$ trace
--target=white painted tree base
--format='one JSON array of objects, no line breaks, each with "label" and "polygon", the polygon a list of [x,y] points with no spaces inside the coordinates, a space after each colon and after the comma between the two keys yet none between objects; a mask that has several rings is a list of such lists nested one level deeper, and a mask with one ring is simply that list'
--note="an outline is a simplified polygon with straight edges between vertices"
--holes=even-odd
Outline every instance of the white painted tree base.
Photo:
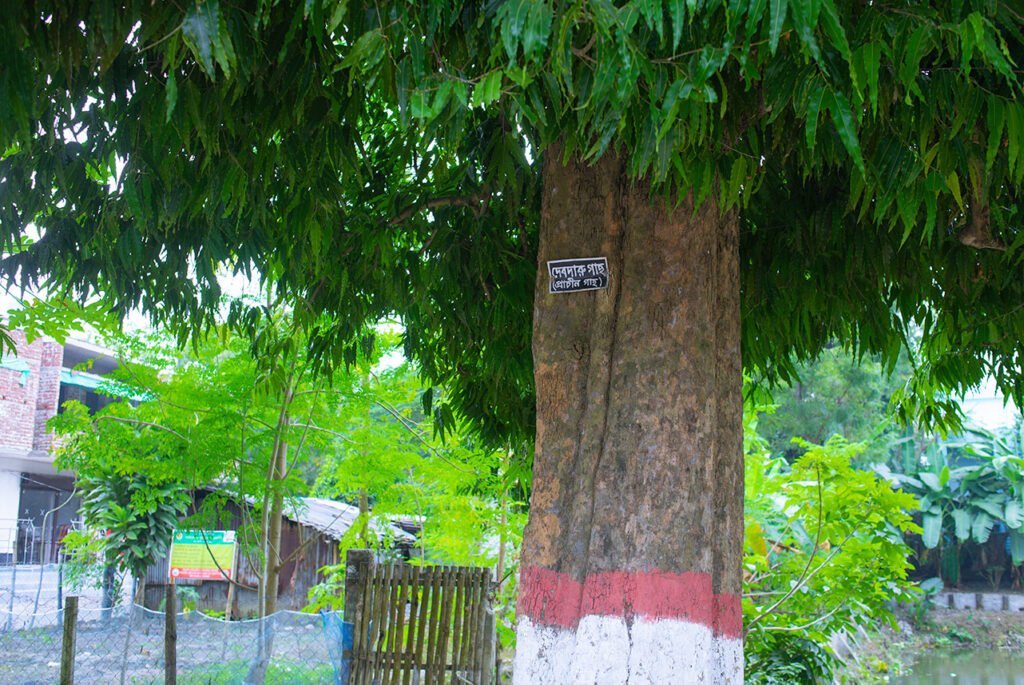
[{"label": "white painted tree base", "polygon": [[513,684],[520,685],[739,685],[743,682],[742,640],[715,635],[710,627],[678,620],[634,618],[629,626],[623,617],[605,616],[584,616],[575,629],[533,624],[529,617],[520,617],[517,626],[517,645],[513,665]]}]

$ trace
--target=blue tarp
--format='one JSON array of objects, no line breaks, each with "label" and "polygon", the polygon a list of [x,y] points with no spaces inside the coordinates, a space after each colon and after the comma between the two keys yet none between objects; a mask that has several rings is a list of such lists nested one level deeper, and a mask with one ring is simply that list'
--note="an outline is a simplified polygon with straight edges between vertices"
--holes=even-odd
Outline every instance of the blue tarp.
[{"label": "blue tarp", "polygon": [[351,652],[353,647],[354,625],[342,620],[343,614],[339,612],[333,612],[321,611],[323,626],[328,649],[335,672],[336,685],[348,685],[351,663]]}]

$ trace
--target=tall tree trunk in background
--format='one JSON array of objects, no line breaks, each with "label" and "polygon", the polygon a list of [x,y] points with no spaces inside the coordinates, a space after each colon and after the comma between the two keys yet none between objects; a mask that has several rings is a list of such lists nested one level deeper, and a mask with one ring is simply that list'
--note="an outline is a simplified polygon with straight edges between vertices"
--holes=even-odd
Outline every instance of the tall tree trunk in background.
[{"label": "tall tree trunk in background", "polygon": [[274,619],[267,619],[277,611],[280,573],[282,569],[281,540],[284,499],[283,482],[287,474],[287,431],[290,421],[290,410],[293,397],[292,379],[289,377],[284,393],[268,468],[267,487],[270,491],[261,522],[264,551],[264,564],[260,587],[260,624],[257,653],[245,682],[255,685],[263,685],[273,652],[274,632]]},{"label": "tall tree trunk in background", "polygon": [[265,582],[263,616],[269,616],[277,611],[280,573],[282,569],[281,543],[282,523],[284,504],[283,482],[286,474],[288,446],[282,437],[276,445],[272,460],[272,470],[273,476],[269,486],[274,488],[270,498],[265,549]]},{"label": "tall tree trunk in background", "polygon": [[[514,678],[517,685],[593,684],[742,683],[741,563],[743,522],[742,417],[739,299],[738,218],[708,202],[696,213],[688,200],[675,207],[626,179],[623,157],[608,153],[596,166],[561,162],[561,151],[554,147],[546,156],[533,344],[537,400],[537,430],[530,518],[523,546]],[[546,262],[559,258],[607,256],[611,281],[607,290],[549,295]]]}]

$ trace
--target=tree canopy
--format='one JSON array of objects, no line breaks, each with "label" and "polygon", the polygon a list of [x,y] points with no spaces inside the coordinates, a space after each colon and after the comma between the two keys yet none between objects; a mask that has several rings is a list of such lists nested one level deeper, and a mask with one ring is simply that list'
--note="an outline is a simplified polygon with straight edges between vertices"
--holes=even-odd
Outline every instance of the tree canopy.
[{"label": "tree canopy", "polygon": [[[810,357],[836,338],[891,365],[911,338],[920,338],[915,387],[919,395],[971,385],[990,372],[1008,394],[1024,400],[1021,190],[1024,179],[1024,101],[1021,83],[1024,11],[1016,1],[697,0],[421,2],[360,2],[341,0],[19,1],[0,17],[0,247],[8,278],[103,300],[119,314],[140,307],[186,336],[207,330],[221,311],[218,269],[258,274],[291,300],[312,347],[326,366],[352,361],[372,322],[397,313],[406,325],[405,347],[429,379],[452,388],[447,409],[467,417],[493,442],[530,439],[533,419],[530,324],[543,155],[624,155],[632,178],[655,196],[694,197],[740,215],[744,365],[767,378],[791,378],[794,360]],[[260,309],[234,308],[232,322],[255,329]],[[926,420],[941,419],[933,405],[906,405]]]}]

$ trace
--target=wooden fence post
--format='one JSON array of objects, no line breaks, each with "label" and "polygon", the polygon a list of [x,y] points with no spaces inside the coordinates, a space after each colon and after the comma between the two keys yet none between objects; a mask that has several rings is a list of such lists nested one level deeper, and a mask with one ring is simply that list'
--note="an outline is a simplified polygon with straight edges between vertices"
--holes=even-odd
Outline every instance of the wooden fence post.
[{"label": "wooden fence post", "polygon": [[373,562],[373,550],[359,549],[351,549],[347,551],[346,562],[344,619],[348,622],[354,622],[360,606],[362,583]]},{"label": "wooden fence post", "polygon": [[68,596],[65,600],[63,619],[63,633],[61,654],[60,685],[73,685],[74,679],[74,667],[76,648],[76,636],[79,596]]},{"label": "wooden fence post", "polygon": [[483,677],[480,685],[491,685],[500,682],[499,663],[497,648],[496,621],[493,606],[489,601],[485,612],[483,638],[484,644]]},{"label": "wooden fence post", "polygon": [[353,634],[352,649],[343,656],[349,660],[349,683],[359,682],[356,678],[357,664],[354,655],[365,649],[366,636],[360,628],[363,622],[362,616],[363,610],[363,591],[366,580],[369,576],[374,562],[374,555],[372,550],[362,549],[351,549],[347,551],[346,560],[344,621],[353,624]]},{"label": "wooden fence post", "polygon": [[165,674],[164,685],[176,685],[177,670],[176,665],[176,643],[177,639],[176,618],[176,589],[173,579],[166,585],[164,640]]}]

